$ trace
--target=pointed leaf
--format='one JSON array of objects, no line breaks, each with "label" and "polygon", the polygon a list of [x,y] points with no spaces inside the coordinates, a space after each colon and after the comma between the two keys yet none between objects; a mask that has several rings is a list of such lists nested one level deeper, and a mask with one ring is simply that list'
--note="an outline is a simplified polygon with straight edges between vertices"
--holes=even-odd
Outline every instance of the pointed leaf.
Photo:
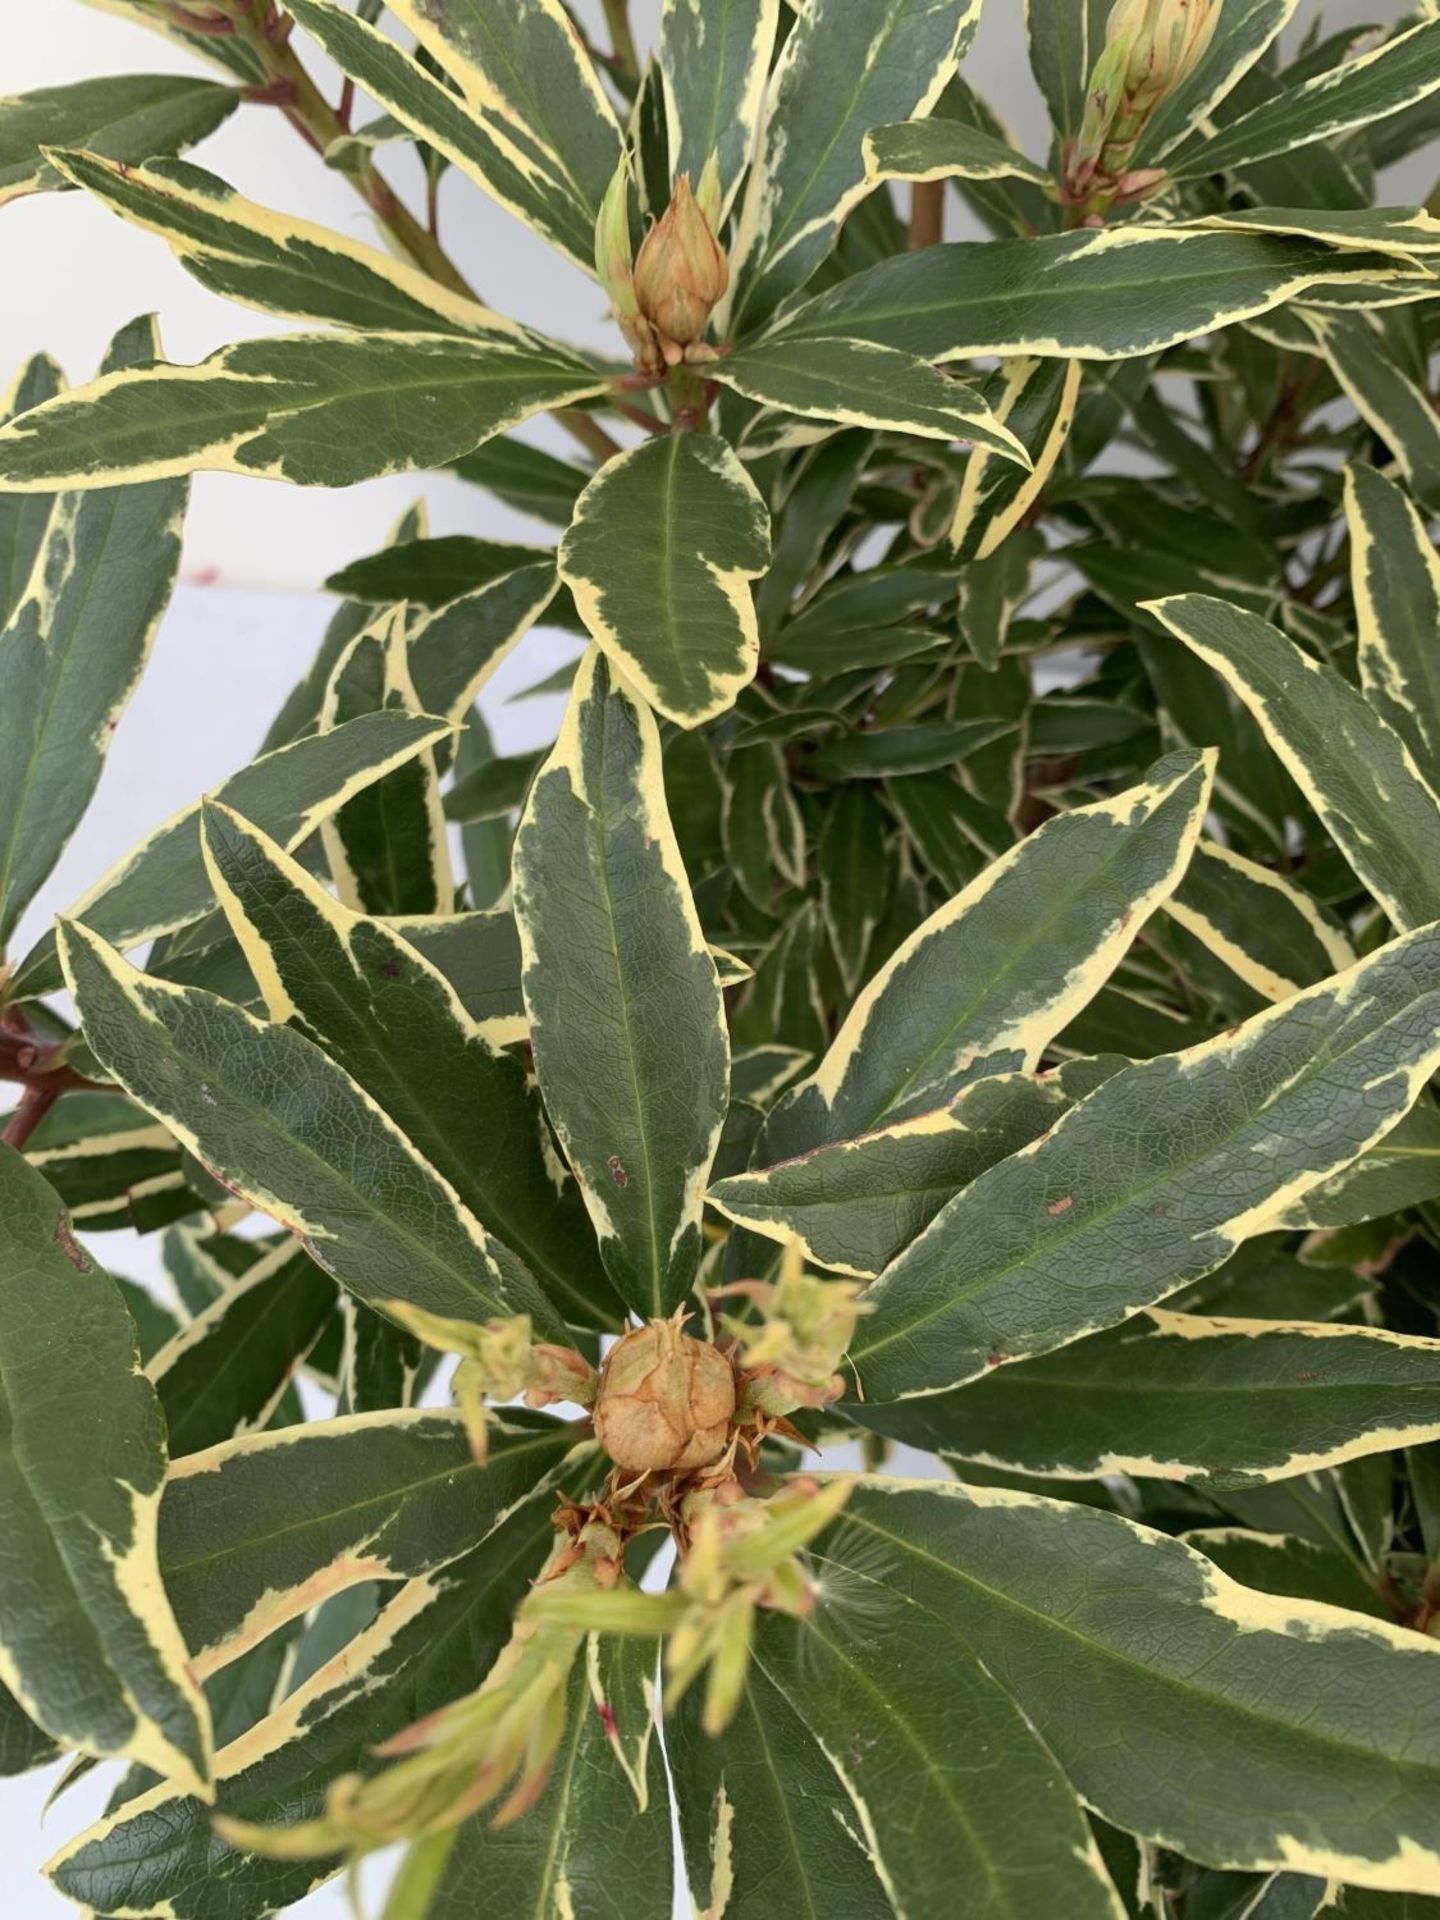
[{"label": "pointed leaf", "polygon": [[[558,1186],[538,1096],[520,1057],[490,1045],[447,981],[412,945],[382,923],[345,910],[293,861],[233,812],[214,806],[205,813],[205,850],[222,904],[265,989],[269,1013],[311,1037],[392,1120],[494,1236],[492,1256],[507,1274],[516,1255],[537,1275],[568,1318],[587,1325],[613,1326],[622,1312],[596,1257],[591,1231],[573,1183]],[[519,999],[520,961],[515,948],[512,979]]]},{"label": "pointed leaf", "polygon": [[744,333],[766,320],[783,298],[802,286],[827,255],[847,214],[870,192],[862,141],[872,126],[929,114],[969,43],[980,12],[975,0],[812,0],[793,26],[773,73],[755,161],[740,209],[731,262],[736,288],[731,315],[731,330]]},{"label": "pointed leaf", "polygon": [[1215,842],[1201,840],[1178,887],[1166,902],[1163,911],[1216,955],[1246,986],[1266,1000],[1279,1001],[1354,964],[1356,955],[1346,935],[1302,887]]},{"label": "pointed leaf", "polygon": [[1373,1145],[1406,1113],[1440,1062],[1440,932],[1433,928],[1399,938],[1354,968],[1183,1054],[1163,1056],[1116,1073],[1033,1146],[977,1178],[886,1271],[867,1295],[873,1307],[851,1350],[869,1401],[937,1392],[983,1375],[991,1364],[1044,1352],[1122,1319],[1216,1268],[1244,1239],[1271,1226],[1302,1193]]},{"label": "pointed leaf", "polygon": [[477,1321],[528,1311],[549,1338],[561,1329],[533,1279],[512,1257],[503,1271],[482,1227],[369,1096],[299,1031],[268,1025],[202,990],[175,987],[136,972],[92,933],[63,922],[62,956],[92,1050],[111,1073],[230,1187],[298,1236],[324,1269],[370,1304],[400,1299],[444,1316]]},{"label": "pointed leaf", "polygon": [[[111,491],[62,496],[54,505],[29,581],[0,632],[0,680],[7,689],[0,718],[0,947],[50,872],[93,795],[115,727],[139,679],[173,587],[180,560],[180,533],[189,487],[174,480]],[[123,330],[106,357],[107,371],[148,361],[160,350],[154,323],[148,319]]]},{"label": "pointed leaf", "polygon": [[1360,1884],[1430,1891],[1440,1887],[1440,1837],[1435,1778],[1440,1762],[1433,1729],[1440,1724],[1440,1663],[1434,1643],[1407,1631],[1304,1600],[1272,1598],[1239,1586],[1185,1545],[1110,1513],[1009,1491],[875,1479],[856,1490],[839,1524],[815,1547],[822,1579],[855,1580],[906,1618],[912,1605],[948,1622],[1029,1719],[1085,1802],[1113,1823],[1197,1860],[1253,1869],[1284,1868]]},{"label": "pointed leaf", "polygon": [[526,1425],[493,1430],[485,1466],[477,1464],[461,1419],[449,1410],[405,1410],[353,1415],[228,1441],[176,1464],[167,1480],[160,1515],[160,1556],[167,1590],[202,1678],[239,1659],[284,1625],[331,1597],[370,1580],[397,1581],[433,1572],[480,1545],[521,1502],[544,1495],[573,1447],[573,1430],[544,1416],[520,1415]]},{"label": "pointed leaf", "polygon": [[[46,535],[55,504],[55,496],[0,494],[0,625],[8,623],[30,583],[34,563]],[[59,369],[48,356],[37,355],[29,361],[0,400],[0,423],[7,422],[54,396],[64,385]]]},{"label": "pointed leaf", "polygon": [[1360,414],[1390,450],[1398,470],[1422,504],[1433,511],[1440,510],[1440,426],[1426,391],[1395,360],[1366,314],[1306,309],[1301,317],[1323,352],[1335,377]]},{"label": "pointed leaf", "polygon": [[514,867],[515,905],[524,958],[523,982],[537,1072],[548,1112],[579,1180],[611,1279],[627,1304],[641,1314],[667,1314],[690,1292],[701,1251],[700,1206],[728,1104],[728,1044],[717,972],[703,938],[665,803],[660,744],[654,720],[593,647],[582,662],[557,746],[537,778],[517,835]]},{"label": "pointed leaf", "polygon": [[1186,753],[1158,763],[1147,782],[1115,798],[1053,819],[994,864],[913,934],[862,991],[818,1071],[779,1104],[765,1132],[768,1159],[788,1157],[827,1141],[848,1139],[945,1104],[969,1081],[1008,1071],[1033,1071],[1049,1041],[1104,983],[1150,912],[1166,897],[1184,868],[1208,802],[1209,770],[1201,759]]},{"label": "pointed leaf", "polygon": [[1019,177],[1047,187],[1052,176],[1006,143],[957,120],[934,117],[875,127],[864,138],[867,172],[876,182],[888,180],[925,181],[957,177],[987,179]]},{"label": "pointed leaf", "polygon": [[1345,508],[1352,541],[1351,577],[1359,631],[1358,659],[1365,696],[1407,744],[1422,774],[1433,788],[1440,782],[1440,559],[1418,512],[1401,488],[1368,466],[1352,465],[1345,474]]},{"label": "pointed leaf", "polygon": [[232,113],[242,97],[237,90],[188,74],[166,75],[107,75],[0,99],[0,206],[25,194],[64,184],[42,150],[57,147],[84,147],[115,162],[133,164],[159,154],[173,154],[207,137]]},{"label": "pointed leaf", "polygon": [[685,172],[697,187],[709,161],[714,158],[723,221],[750,160],[765,97],[780,14],[780,0],[665,0],[661,16],[659,69],[663,85],[671,178]]},{"label": "pointed leaf", "polygon": [[115,373],[45,403],[0,429],[0,487],[42,491],[56,487],[105,487],[206,469],[288,480],[298,485],[343,486],[378,475],[443,465],[539,411],[568,405],[604,390],[605,380],[569,351],[528,340],[467,341],[443,334],[407,335],[291,335],[252,340],[221,349],[198,366],[170,365]]},{"label": "pointed leaf", "polygon": [[1403,742],[1336,669],[1318,663],[1272,625],[1253,614],[1208,596],[1191,594],[1153,603],[1150,608],[1168,629],[1225,678],[1246,705],[1351,864],[1399,927],[1416,927],[1440,918],[1440,798],[1427,786]]},{"label": "pointed leaf", "polygon": [[0,1467],[0,1667],[25,1710],[55,1738],[93,1754],[135,1758],[198,1792],[206,1792],[211,1770],[209,1719],[160,1580],[155,1537],[166,1458],[163,1420],[153,1389],[139,1369],[133,1325],[116,1289],[75,1240],[67,1214],[51,1187],[12,1149],[0,1143],[0,1355],[4,1439]]},{"label": "pointed leaf", "polygon": [[1020,1365],[999,1367],[962,1389],[875,1412],[880,1428],[913,1444],[1025,1473],[1080,1478],[1116,1473],[1234,1487],[1318,1471],[1364,1455],[1422,1443],[1440,1434],[1440,1342],[1369,1327],[1218,1318],[1152,1310],[1121,1326]]},{"label": "pointed leaf", "polygon": [[727,709],[754,674],[760,642],[749,581],[761,575],[769,559],[769,522],[763,499],[725,441],[709,434],[669,433],[612,459],[585,489],[559,551],[560,577],[571,590],[590,635],[658,711],[681,726],[693,727]]},{"label": "pointed leaf", "polygon": [[869,341],[832,338],[791,343],[783,338],[755,342],[715,366],[714,378],[753,400],[795,414],[948,441],[960,439],[996,452],[1024,467],[1030,463],[1024,447],[975,391],[960,385],[923,361]]}]

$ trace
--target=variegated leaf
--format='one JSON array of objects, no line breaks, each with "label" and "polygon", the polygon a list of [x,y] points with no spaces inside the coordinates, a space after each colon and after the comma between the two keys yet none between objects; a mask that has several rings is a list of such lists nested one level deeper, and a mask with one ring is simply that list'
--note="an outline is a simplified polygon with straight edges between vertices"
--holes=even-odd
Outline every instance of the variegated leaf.
[{"label": "variegated leaf", "polygon": [[1365,696],[1403,739],[1428,783],[1440,792],[1440,559],[1421,517],[1402,489],[1368,466],[1352,465],[1345,474],[1345,511],[1351,537],[1351,580],[1359,632],[1358,659]]},{"label": "variegated leaf", "polygon": [[515,842],[515,907],[524,958],[523,984],[541,1093],[591,1214],[606,1267],[622,1299],[637,1312],[664,1315],[688,1295],[701,1253],[700,1207],[728,1105],[729,1050],[716,966],[704,941],[666,805],[658,732],[649,710],[614,675],[603,654],[593,647],[582,662],[556,747],[535,781]]},{"label": "variegated leaf", "polygon": [[139,75],[105,75],[0,100],[0,206],[29,193],[60,186],[64,180],[49,159],[46,149],[82,146],[119,164],[134,164],[159,154],[173,154],[204,139],[232,113],[242,97],[236,89],[187,74]]},{"label": "variegated leaf", "polygon": [[32,1718],[56,1739],[94,1755],[126,1757],[152,1767],[188,1791],[208,1795],[211,1770],[209,1718],[160,1579],[155,1537],[166,1461],[164,1421],[153,1389],[139,1368],[133,1325],[115,1286],[76,1241],[63,1205],[48,1184],[12,1149],[0,1143],[0,1341],[4,1437],[0,1470],[0,1676]]},{"label": "variegated leaf", "polygon": [[715,435],[673,432],[612,459],[585,489],[559,551],[560,578],[570,589],[590,635],[659,713],[690,728],[726,710],[753,676],[760,644],[750,581],[762,574],[769,558],[769,518],[763,500],[728,444]]},{"label": "variegated leaf", "polygon": [[868,1295],[872,1309],[850,1352],[869,1402],[933,1394],[982,1376],[991,1365],[1042,1353],[1120,1321],[1216,1268],[1244,1239],[1275,1224],[1298,1197],[1378,1142],[1407,1112],[1440,1062],[1440,932],[1432,928],[1401,937],[1347,971],[1184,1053],[1151,1059],[1114,1075],[1032,1146],[976,1178],[883,1273]]},{"label": "variegated leaf", "polygon": [[748,165],[765,97],[780,14],[780,0],[665,0],[661,16],[659,59],[668,134],[669,169],[672,178],[686,172],[697,186],[713,157],[721,220],[726,216]]}]

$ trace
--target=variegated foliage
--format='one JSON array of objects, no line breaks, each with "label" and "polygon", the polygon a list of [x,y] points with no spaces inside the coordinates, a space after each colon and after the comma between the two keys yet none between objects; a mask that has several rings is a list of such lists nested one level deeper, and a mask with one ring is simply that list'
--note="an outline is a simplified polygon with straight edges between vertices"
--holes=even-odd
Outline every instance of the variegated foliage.
[{"label": "variegated foliage", "polygon": [[[0,1074],[16,1091],[0,1142],[0,1773],[124,1764],[100,1821],[59,1846],[47,1872],[80,1910],[121,1920],[258,1920],[398,1839],[399,1869],[359,1883],[387,1920],[661,1920],[686,1893],[697,1916],[995,1920],[1394,1920],[1440,1912],[1440,574],[1439,218],[1389,200],[1387,172],[1440,133],[1440,16],[1429,0],[1358,36],[1301,27],[1297,0],[990,0],[1032,65],[1053,138],[1027,153],[966,77],[981,0],[663,0],[647,47],[625,0],[93,0],[164,38],[167,72],[69,81],[0,102],[0,197],[87,194],[212,291],[285,323],[187,366],[165,360],[154,321],[131,322],[84,385],[38,356],[0,402]],[[204,470],[326,487],[438,468],[502,504],[521,538],[431,533],[423,503],[330,581],[330,625],[249,765],[226,768],[72,901],[53,875],[98,786],[178,576],[189,475]],[[259,205],[189,156],[230,114],[293,123],[373,216],[374,234]],[[512,320],[447,250],[478,191],[560,254],[574,298]],[[491,678],[543,621],[571,639],[554,742],[519,751]],[[105,1233],[147,1235],[159,1280],[107,1272]],[[606,301],[618,325],[599,345],[566,337]]]}]

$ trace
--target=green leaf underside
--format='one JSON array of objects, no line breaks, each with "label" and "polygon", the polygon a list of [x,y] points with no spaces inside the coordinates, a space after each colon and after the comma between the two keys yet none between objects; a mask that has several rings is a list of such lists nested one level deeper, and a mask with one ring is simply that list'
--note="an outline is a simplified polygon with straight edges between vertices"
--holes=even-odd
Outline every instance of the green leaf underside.
[{"label": "green leaf underside", "polygon": [[[47,878],[95,790],[112,734],[139,678],[170,595],[180,561],[180,531],[188,490],[183,480],[63,497],[54,504],[27,583],[17,582],[17,603],[0,632],[0,679],[6,690],[0,722],[0,946],[11,936],[20,914]],[[106,367],[121,367],[159,351],[153,323],[143,320],[124,330],[111,349]]]},{"label": "green leaf underside", "polygon": [[998,1361],[1042,1353],[1114,1323],[1217,1267],[1241,1240],[1273,1223],[1285,1206],[1378,1140],[1406,1113],[1440,1060],[1440,934],[1430,929],[1402,937],[1351,970],[1186,1053],[1161,1057],[1115,1074],[1033,1146],[977,1178],[885,1272],[869,1293],[873,1308],[851,1350],[869,1401],[938,1392],[977,1377]]},{"label": "green leaf underside", "polygon": [[1242,699],[1348,859],[1400,927],[1417,927],[1440,918],[1440,800],[1426,785],[1403,742],[1336,669],[1320,664],[1260,617],[1206,595],[1185,595],[1155,603],[1154,610],[1166,627],[1220,674]]},{"label": "green leaf underside", "polygon": [[760,642],[749,581],[762,573],[770,555],[768,516],[759,493],[727,443],[712,434],[684,433],[655,438],[611,460],[585,489],[559,551],[560,576],[572,593],[590,635],[660,713],[690,728],[726,709],[754,674]]},{"label": "green leaf underside", "polygon": [[1296,239],[1189,228],[1135,227],[985,243],[955,242],[896,257],[861,271],[782,317],[772,336],[787,343],[840,336],[875,341],[926,360],[960,359],[989,353],[1117,359],[1150,353],[1283,303],[1320,281],[1404,277],[1412,271],[1387,258]]},{"label": "green leaf underside", "polygon": [[1028,1718],[1088,1805],[1115,1824],[1201,1860],[1236,1867],[1284,1867],[1365,1885],[1428,1888],[1440,1884],[1433,1695],[1440,1686],[1434,1648],[1418,1636],[1324,1606],[1249,1592],[1179,1543],[1101,1511],[993,1489],[942,1488],[869,1480],[816,1550],[822,1573],[872,1596],[872,1616],[889,1623],[907,1600],[945,1617]]},{"label": "green leaf underside", "polygon": [[221,124],[240,102],[237,90],[189,75],[107,75],[0,100],[0,205],[27,193],[61,184],[41,149],[81,145],[116,162],[138,162],[156,154],[176,152],[201,140]]},{"label": "green leaf underside", "polygon": [[367,1094],[300,1032],[264,1023],[202,989],[176,987],[139,974],[92,934],[72,924],[65,927],[63,950],[69,984],[80,1007],[88,1042],[110,1072],[228,1185],[297,1234],[317,1263],[370,1305],[399,1299],[444,1316],[475,1320],[527,1311],[548,1335],[559,1335],[561,1325],[528,1272],[514,1258],[503,1273],[481,1225]]},{"label": "green leaf underside", "polygon": [[[315,1039],[356,1085],[370,1095],[492,1234],[492,1254],[506,1274],[511,1251],[538,1276],[569,1320],[612,1327],[622,1311],[601,1270],[578,1192],[570,1181],[558,1188],[546,1154],[544,1121],[537,1094],[520,1058],[490,1045],[458,1002],[448,981],[408,941],[380,921],[346,911],[276,847],[232,813],[208,808],[204,828],[207,855],[222,903],[266,990],[270,1013]],[[517,999],[520,973],[517,953],[511,970]]]},{"label": "green leaf underside", "polygon": [[1200,757],[1186,753],[1158,763],[1145,783],[1112,800],[1074,811],[1048,823],[984,873],[905,942],[859,997],[817,1073],[781,1101],[765,1131],[767,1160],[791,1157],[828,1141],[849,1139],[943,1105],[972,1080],[1003,1072],[1034,1070],[1047,1043],[1103,983],[1149,912],[1170,890],[1188,858],[1209,793],[1208,768]]},{"label": "green leaf underside", "polygon": [[379,475],[444,465],[541,409],[562,407],[603,390],[605,379],[561,348],[506,340],[468,341],[442,335],[295,335],[248,341],[220,350],[198,366],[164,365],[112,375],[57,397],[0,429],[0,485],[28,488],[112,486],[208,469],[280,479],[299,485],[344,486]]},{"label": "green leaf underside", "polygon": [[133,1326],[117,1289],[76,1242],[63,1206],[42,1177],[8,1146],[0,1145],[0,1365],[4,1440],[0,1470],[0,1676],[33,1718],[55,1737],[91,1753],[136,1758],[198,1790],[210,1775],[210,1727],[159,1577],[155,1531],[166,1459],[164,1422],[152,1388],[139,1369]]},{"label": "green leaf underside", "polygon": [[159,1549],[165,1584],[188,1644],[204,1674],[230,1662],[321,1600],[367,1580],[407,1580],[436,1570],[480,1544],[516,1505],[547,1485],[574,1444],[564,1424],[534,1415],[525,1429],[502,1429],[492,1435],[486,1466],[478,1466],[458,1415],[437,1411],[376,1411],[244,1438],[189,1457],[167,1483],[160,1513]]},{"label": "green leaf underside", "polygon": [[880,1428],[916,1444],[1024,1472],[1078,1478],[1115,1472],[1234,1485],[1308,1472],[1365,1454],[1423,1442],[1440,1432],[1440,1344],[1363,1327],[1203,1318],[1157,1310],[1115,1329],[1014,1367],[1002,1366],[958,1391],[875,1412]]},{"label": "green leaf underside", "polygon": [[688,1294],[699,1260],[701,1200],[728,1103],[728,1045],[715,966],[700,929],[665,802],[659,738],[652,715],[612,675],[603,655],[593,648],[582,662],[556,748],[535,781],[515,842],[515,904],[524,960],[523,984],[541,1093],[589,1209],[607,1269],[619,1295],[639,1313],[664,1314]]}]

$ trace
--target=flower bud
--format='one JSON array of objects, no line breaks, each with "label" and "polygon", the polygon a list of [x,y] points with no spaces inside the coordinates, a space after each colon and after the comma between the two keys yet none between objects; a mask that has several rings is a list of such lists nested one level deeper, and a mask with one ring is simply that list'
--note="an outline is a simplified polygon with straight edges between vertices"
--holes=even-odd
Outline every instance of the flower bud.
[{"label": "flower bud", "polygon": [[1105,45],[1089,80],[1083,126],[1067,161],[1067,185],[1073,197],[1097,188],[1103,192],[1128,173],[1136,147],[1156,109],[1192,75],[1208,47],[1219,19],[1219,0],[1117,0],[1108,17]]},{"label": "flower bud", "polygon": [[782,1255],[776,1283],[742,1282],[727,1290],[745,1294],[760,1313],[760,1320],[727,1319],[724,1326],[735,1338],[742,1357],[746,1406],[780,1417],[802,1406],[822,1407],[840,1396],[844,1384],[837,1371],[853,1338],[858,1319],[867,1311],[858,1282],[822,1279],[805,1272],[801,1248],[792,1241]]},{"label": "flower bud", "polygon": [[662,342],[680,350],[698,340],[714,308],[728,288],[729,265],[686,174],[678,176],[670,204],[644,240],[634,267],[634,292],[641,315],[651,323]]},{"label": "flower bud", "polygon": [[688,1471],[715,1462],[727,1445],[736,1398],[732,1364],[714,1346],[683,1333],[677,1319],[655,1320],[621,1338],[604,1359],[594,1411],[595,1432],[601,1445],[616,1464],[630,1471]]}]

